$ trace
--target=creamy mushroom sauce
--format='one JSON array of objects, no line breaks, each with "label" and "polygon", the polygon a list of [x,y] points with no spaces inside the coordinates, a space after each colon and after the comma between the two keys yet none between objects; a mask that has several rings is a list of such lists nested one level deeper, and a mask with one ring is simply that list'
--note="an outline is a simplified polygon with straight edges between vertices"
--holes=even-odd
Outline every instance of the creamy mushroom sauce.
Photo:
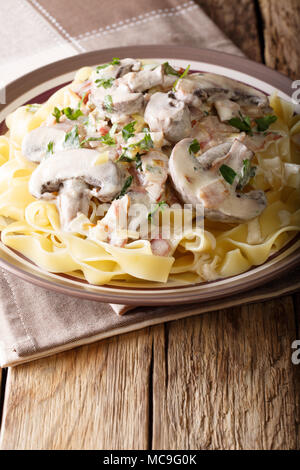
[{"label": "creamy mushroom sauce", "polygon": [[[29,186],[30,194],[39,199],[50,199],[56,202],[60,215],[62,231],[79,230],[74,221],[79,216],[89,217],[91,200],[95,204],[109,203],[105,216],[99,219],[103,240],[122,247],[130,239],[130,227],[136,228],[141,218],[149,216],[148,211],[129,220],[129,230],[121,236],[116,229],[116,216],[122,213],[127,221],[130,204],[137,201],[143,203],[149,211],[152,204],[191,203],[194,207],[202,203],[206,218],[228,223],[248,221],[261,213],[267,205],[263,191],[252,191],[249,182],[254,174],[255,153],[281,137],[280,133],[269,130],[269,124],[275,120],[266,96],[255,89],[225,77],[206,73],[192,73],[187,69],[172,67],[169,63],[144,65],[140,60],[114,58],[110,63],[96,67],[88,79],[82,82],[75,81],[70,87],[75,107],[56,108],[43,125],[29,133],[23,140],[22,154],[38,165],[32,175]],[[166,256],[172,250],[168,241],[156,240],[153,244],[153,252]]]}]

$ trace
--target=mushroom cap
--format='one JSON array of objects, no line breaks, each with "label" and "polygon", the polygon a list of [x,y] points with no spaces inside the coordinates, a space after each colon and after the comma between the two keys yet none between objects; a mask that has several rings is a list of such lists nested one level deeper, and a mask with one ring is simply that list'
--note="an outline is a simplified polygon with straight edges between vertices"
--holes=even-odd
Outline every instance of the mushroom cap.
[{"label": "mushroom cap", "polygon": [[140,70],[141,66],[141,62],[135,59],[129,58],[124,58],[126,59],[121,59],[119,64],[112,65],[112,64],[105,67],[99,69],[93,73],[94,78],[118,78],[123,76],[131,71],[136,71]]},{"label": "mushroom cap", "polygon": [[205,96],[214,98],[221,95],[230,99],[247,101],[257,105],[264,106],[268,106],[268,97],[262,92],[250,86],[224,76],[210,73],[198,73],[196,74],[192,74],[185,78],[179,80],[176,85],[176,91],[181,89],[186,81],[185,87],[187,87],[187,80],[189,83],[189,93],[195,93],[197,89],[205,98]]},{"label": "mushroom cap", "polygon": [[189,147],[194,139],[188,138],[177,143],[172,152],[169,162],[169,167],[172,180],[176,189],[181,196],[184,202],[191,203],[195,208],[198,204],[204,206],[205,216],[210,219],[226,222],[241,222],[249,220],[257,216],[263,211],[266,206],[266,199],[263,191],[254,191],[247,193],[236,193],[237,180],[231,185],[224,180],[219,171],[220,166],[224,163],[231,167],[239,175],[243,167],[244,160],[252,158],[253,154],[244,144],[237,139],[232,144],[224,143],[210,149],[198,158],[189,152]]},{"label": "mushroom cap", "polygon": [[136,72],[131,72],[125,75],[121,80],[128,85],[131,91],[136,92],[143,92],[155,86],[163,85],[164,79],[163,66],[161,65],[152,70],[143,70]]},{"label": "mushroom cap", "polygon": [[22,142],[22,154],[29,160],[34,162],[39,163],[46,154],[49,142],[53,142],[56,149],[61,149],[66,135],[65,131],[61,129],[57,129],[53,127],[42,126],[37,128],[26,134]]},{"label": "mushroom cap", "polygon": [[117,84],[119,85],[114,85],[110,88],[106,90],[102,87],[98,87],[93,85],[92,90],[91,97],[91,101],[98,107],[105,111],[105,100],[107,96],[110,96],[112,101],[112,109],[108,112],[111,113],[128,114],[128,115],[140,112],[142,108],[144,101],[144,97],[142,93],[136,93],[131,91],[128,86],[124,83]]},{"label": "mushroom cap", "polygon": [[121,191],[123,180],[123,175],[120,169],[112,160],[102,164],[95,164],[99,154],[96,150],[84,149],[73,149],[56,153],[47,159],[43,160],[37,168],[33,172],[29,182],[29,190],[32,195],[37,198],[47,197],[52,192],[57,191],[62,183],[69,179],[79,178],[91,186],[101,189],[96,193],[100,200],[109,201]]},{"label": "mushroom cap", "polygon": [[191,130],[191,122],[189,109],[185,103],[177,100],[168,93],[157,92],[152,95],[145,109],[144,118],[152,131],[163,131],[166,139],[172,142],[177,142],[190,134]]}]

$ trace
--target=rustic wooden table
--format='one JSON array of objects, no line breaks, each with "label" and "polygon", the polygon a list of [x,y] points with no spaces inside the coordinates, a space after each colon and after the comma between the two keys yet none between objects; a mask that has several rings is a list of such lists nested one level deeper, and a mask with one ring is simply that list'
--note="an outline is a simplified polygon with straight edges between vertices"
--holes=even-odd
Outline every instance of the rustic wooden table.
[{"label": "rustic wooden table", "polygon": [[[299,449],[300,389],[300,366],[293,365],[291,359],[293,341],[300,337],[300,293],[277,300],[215,312],[138,331],[10,369],[2,372],[2,449],[275,449]],[[300,78],[300,56],[297,42],[300,28],[300,2],[296,0],[239,0],[232,9],[232,1],[216,0],[197,0],[230,38],[252,59],[262,61],[294,78]]]}]

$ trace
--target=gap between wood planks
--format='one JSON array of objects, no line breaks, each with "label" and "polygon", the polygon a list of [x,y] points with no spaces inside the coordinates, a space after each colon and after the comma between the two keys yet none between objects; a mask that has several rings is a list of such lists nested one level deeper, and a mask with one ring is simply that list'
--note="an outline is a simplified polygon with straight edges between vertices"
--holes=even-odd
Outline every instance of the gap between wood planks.
[{"label": "gap between wood planks", "polygon": [[3,414],[3,410],[5,397],[5,393],[7,374],[7,369],[0,369],[0,431],[1,433],[2,420]]}]

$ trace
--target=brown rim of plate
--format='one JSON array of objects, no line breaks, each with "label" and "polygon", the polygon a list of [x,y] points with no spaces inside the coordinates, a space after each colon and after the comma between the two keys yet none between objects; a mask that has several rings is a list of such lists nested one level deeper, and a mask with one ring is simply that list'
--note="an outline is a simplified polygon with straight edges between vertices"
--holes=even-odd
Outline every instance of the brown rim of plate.
[{"label": "brown rim of plate", "polygon": [[[0,266],[24,280],[39,286],[65,294],[72,295],[85,299],[115,303],[121,303],[135,305],[168,305],[178,303],[193,303],[201,300],[207,301],[235,294],[256,287],[272,280],[300,264],[300,247],[292,253],[278,261],[274,257],[274,264],[259,270],[253,269],[246,273],[222,280],[217,280],[210,283],[201,283],[188,285],[179,289],[175,287],[164,287],[160,290],[156,288],[133,288],[129,289],[106,286],[100,286],[98,290],[89,290],[89,285],[79,283],[78,287],[67,285],[63,277],[59,278],[60,284],[51,278],[47,278],[47,273],[36,274],[13,264],[5,259],[0,258]],[[120,57],[171,59],[194,61],[199,61],[210,64],[222,66],[233,70],[247,74],[268,84],[288,95],[291,93],[291,80],[283,75],[265,66],[242,57],[212,50],[180,46],[150,45],[146,46],[131,46],[93,51],[74,56],[55,62],[29,73],[7,85],[6,90],[7,105],[0,105],[0,111],[4,110],[6,106],[36,86],[63,74],[76,70],[81,67],[110,61],[112,57]]]}]

